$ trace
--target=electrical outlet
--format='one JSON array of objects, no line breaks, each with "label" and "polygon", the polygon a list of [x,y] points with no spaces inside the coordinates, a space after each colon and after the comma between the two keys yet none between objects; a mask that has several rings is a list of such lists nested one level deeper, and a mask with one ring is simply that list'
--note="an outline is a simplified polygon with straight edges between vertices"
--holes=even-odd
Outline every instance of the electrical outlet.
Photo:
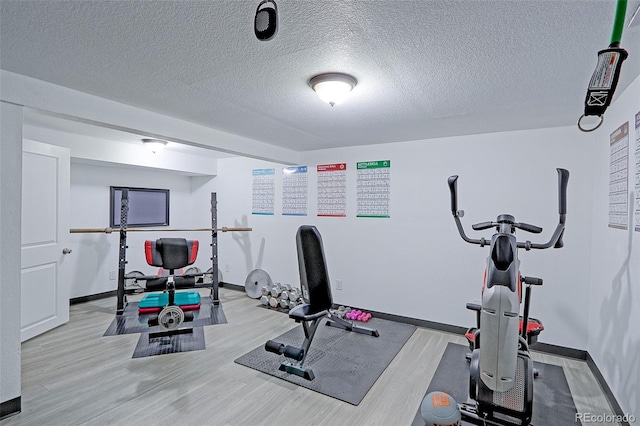
[{"label": "electrical outlet", "polygon": [[336,289],[338,290],[342,290],[343,286],[343,282],[342,279],[336,279]]},{"label": "electrical outlet", "polygon": [[115,280],[116,278],[116,272],[115,270],[111,270],[110,272],[109,270],[109,280]]},{"label": "electrical outlet", "polygon": [[228,272],[226,273],[230,272],[230,266],[227,262],[227,264],[225,264],[225,272]]}]

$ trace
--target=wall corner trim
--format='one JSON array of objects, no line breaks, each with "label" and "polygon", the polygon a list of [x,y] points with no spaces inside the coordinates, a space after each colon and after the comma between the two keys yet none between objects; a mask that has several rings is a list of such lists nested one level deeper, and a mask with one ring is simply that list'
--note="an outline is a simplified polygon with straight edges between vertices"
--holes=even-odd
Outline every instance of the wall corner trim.
[{"label": "wall corner trim", "polygon": [[[591,355],[587,351],[587,357],[586,362],[596,379],[596,380],[601,387],[615,415],[624,418],[625,413],[623,411],[611,389],[607,383],[605,379]],[[630,426],[629,422],[624,421],[620,423],[623,426]]]}]

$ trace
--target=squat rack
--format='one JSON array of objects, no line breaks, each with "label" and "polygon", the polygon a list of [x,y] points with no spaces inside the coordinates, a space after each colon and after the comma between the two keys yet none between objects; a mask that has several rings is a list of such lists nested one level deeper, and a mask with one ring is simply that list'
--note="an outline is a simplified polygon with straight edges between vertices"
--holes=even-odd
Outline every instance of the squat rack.
[{"label": "squat rack", "polygon": [[[211,297],[213,305],[218,305],[220,302],[219,298],[218,257],[218,246],[217,237],[218,231],[226,232],[235,231],[252,231],[251,227],[241,227],[229,228],[227,227],[217,228],[217,197],[215,192],[211,192],[211,228],[182,229],[162,228],[127,228],[129,206],[128,189],[122,189],[120,225],[119,230],[118,284],[117,291],[117,304],[116,315],[123,315],[126,302],[126,295],[125,286],[126,274],[125,270],[127,262],[126,258],[127,242],[127,232],[163,232],[178,231],[182,232],[201,231],[211,231],[211,240],[212,284],[195,285],[188,288],[211,288]],[[70,229],[70,233],[111,233],[115,230],[111,228],[82,228],[78,229]],[[196,276],[196,274],[190,276]]]},{"label": "squat rack", "polygon": [[[122,189],[121,212],[119,235],[118,285],[117,290],[117,302],[116,315],[123,315],[126,302],[125,285],[125,270],[127,262],[126,258],[127,242],[128,202],[128,189]],[[211,192],[211,241],[212,281],[211,285],[195,286],[193,287],[211,287],[211,298],[214,305],[220,304],[219,295],[218,259],[217,224],[217,193]],[[225,228],[224,231],[231,230],[251,230],[251,228]],[[143,228],[135,231],[145,231]],[[168,229],[164,231],[176,231]],[[199,230],[209,230],[205,228]],[[103,232],[108,232],[104,229]]]}]

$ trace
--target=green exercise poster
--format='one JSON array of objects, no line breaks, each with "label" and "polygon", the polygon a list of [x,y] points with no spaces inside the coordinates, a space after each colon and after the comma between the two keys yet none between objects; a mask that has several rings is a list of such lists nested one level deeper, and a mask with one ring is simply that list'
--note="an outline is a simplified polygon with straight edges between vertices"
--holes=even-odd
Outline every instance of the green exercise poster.
[{"label": "green exercise poster", "polygon": [[357,174],[357,217],[382,218],[390,218],[390,160],[374,161],[358,162],[356,166]]}]

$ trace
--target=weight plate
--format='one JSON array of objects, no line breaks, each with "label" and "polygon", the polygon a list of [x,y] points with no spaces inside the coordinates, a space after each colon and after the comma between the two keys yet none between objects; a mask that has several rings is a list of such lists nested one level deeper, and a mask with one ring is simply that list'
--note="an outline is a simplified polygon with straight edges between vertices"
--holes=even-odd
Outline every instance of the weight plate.
[{"label": "weight plate", "polygon": [[245,290],[247,294],[250,298],[257,299],[262,296],[262,287],[264,286],[269,287],[273,284],[271,279],[267,272],[261,269],[255,269],[249,273],[245,281]]},{"label": "weight plate", "polygon": [[[206,284],[211,284],[213,281],[212,268],[209,268],[205,273],[203,277],[203,283]],[[223,280],[222,274],[219,268],[218,269],[218,283],[221,283]]]},{"label": "weight plate", "polygon": [[132,289],[135,291],[144,291],[146,285],[146,281],[138,281],[137,278],[145,275],[139,271],[132,271],[125,274],[125,289]]},{"label": "weight plate", "polygon": [[184,271],[184,275],[197,274],[201,273],[201,272],[200,268],[196,267],[189,267]]},{"label": "weight plate", "polygon": [[184,312],[179,307],[174,305],[170,305],[163,308],[158,316],[158,322],[161,328],[168,330],[172,330],[178,328],[184,321]]}]

